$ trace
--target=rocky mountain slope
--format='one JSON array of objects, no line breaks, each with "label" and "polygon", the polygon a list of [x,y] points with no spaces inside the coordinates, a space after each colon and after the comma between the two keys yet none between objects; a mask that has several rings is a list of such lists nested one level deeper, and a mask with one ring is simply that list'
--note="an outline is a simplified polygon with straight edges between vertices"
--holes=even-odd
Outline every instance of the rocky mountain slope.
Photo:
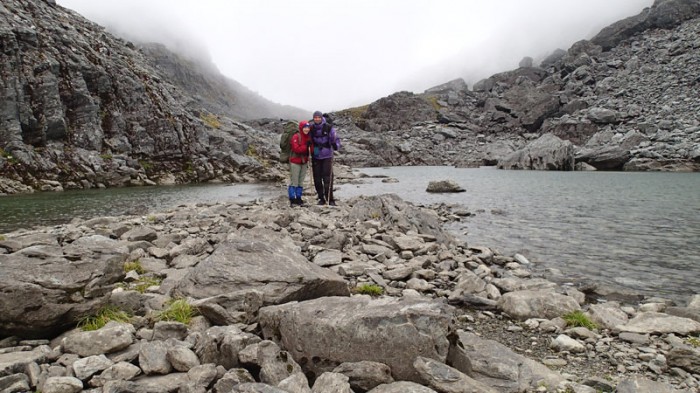
[{"label": "rocky mountain slope", "polygon": [[654,5],[635,16],[609,26],[591,40],[579,41],[566,51],[557,51],[535,68],[529,58],[524,59],[518,69],[498,74],[476,83],[470,91],[464,81],[456,80],[418,94],[400,92],[363,107],[342,111],[336,114],[346,140],[347,150],[339,160],[354,166],[406,165],[451,165],[464,166],[497,165],[502,168],[523,169],[564,169],[700,171],[700,102],[698,98],[700,60],[697,55],[700,41],[700,3],[696,0],[657,0]]},{"label": "rocky mountain slope", "polygon": [[227,116],[235,119],[248,120],[263,118],[279,118],[302,119],[309,116],[309,110],[273,103],[234,80],[221,75],[215,65],[203,59],[193,59],[174,53],[161,44],[140,44],[140,49],[146,57],[147,61],[160,71],[164,78],[181,89],[194,100],[194,108],[201,107],[212,113]]},{"label": "rocky mountain slope", "polygon": [[[263,181],[284,178],[284,169],[277,164],[280,117],[300,119],[306,115],[296,108],[276,106],[218,73],[213,65],[179,56],[158,45],[137,46],[109,34],[105,29],[48,0],[8,0],[0,4],[0,95],[0,194],[46,190],[213,181]],[[696,171],[700,169],[700,104],[697,99],[699,60],[696,54],[700,40],[700,2],[696,0],[659,0],[636,16],[611,25],[591,40],[578,42],[566,51],[558,50],[536,68],[530,58],[523,59],[520,68],[494,75],[470,87],[462,80],[451,81],[418,94],[399,92],[363,107],[348,109],[335,114],[345,146],[337,161],[353,166],[405,165],[497,165],[502,168]]]},{"label": "rocky mountain slope", "polygon": [[[238,97],[228,88],[236,84],[196,64],[188,69],[184,60],[157,47],[140,48],[111,35],[101,27],[50,1],[30,0],[13,0],[0,3],[0,95],[0,194],[31,191],[199,181],[257,181],[278,177],[266,168],[266,157],[275,155],[275,135],[257,131],[231,118],[253,110],[270,115],[288,115],[293,108],[275,108],[250,94]],[[203,95],[215,85],[222,86],[209,96]]]}]

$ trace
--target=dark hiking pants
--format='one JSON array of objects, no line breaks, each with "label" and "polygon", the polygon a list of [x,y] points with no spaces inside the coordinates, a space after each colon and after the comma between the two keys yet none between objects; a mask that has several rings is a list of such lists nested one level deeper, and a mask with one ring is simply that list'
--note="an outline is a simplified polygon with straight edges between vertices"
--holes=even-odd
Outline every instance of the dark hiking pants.
[{"label": "dark hiking pants", "polygon": [[317,160],[313,160],[312,165],[313,176],[315,189],[318,195],[319,201],[330,202],[334,200],[331,192],[332,172],[332,157],[327,159]]}]

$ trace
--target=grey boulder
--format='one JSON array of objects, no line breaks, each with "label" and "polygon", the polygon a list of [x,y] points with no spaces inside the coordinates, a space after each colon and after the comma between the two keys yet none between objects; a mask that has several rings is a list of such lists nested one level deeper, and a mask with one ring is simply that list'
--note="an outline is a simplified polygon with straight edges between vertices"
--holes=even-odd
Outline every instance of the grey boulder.
[{"label": "grey boulder", "polygon": [[411,364],[418,355],[442,361],[446,359],[449,344],[446,337],[451,327],[453,308],[441,302],[418,299],[403,299],[388,298],[372,299],[368,296],[354,296],[349,298],[343,297],[331,297],[262,308],[260,312],[260,323],[264,337],[275,341],[288,350],[305,371],[318,375],[326,371],[331,371],[341,363],[368,360],[386,364],[390,367],[394,378],[400,380],[419,380],[418,376]]},{"label": "grey boulder", "polygon": [[175,291],[184,296],[189,296],[199,299],[237,291],[254,289],[263,292],[265,304],[277,304],[297,300],[305,300],[325,296],[348,296],[350,291],[342,277],[307,260],[291,239],[271,230],[253,229],[244,232],[219,245],[215,251],[191,270],[179,283]]}]

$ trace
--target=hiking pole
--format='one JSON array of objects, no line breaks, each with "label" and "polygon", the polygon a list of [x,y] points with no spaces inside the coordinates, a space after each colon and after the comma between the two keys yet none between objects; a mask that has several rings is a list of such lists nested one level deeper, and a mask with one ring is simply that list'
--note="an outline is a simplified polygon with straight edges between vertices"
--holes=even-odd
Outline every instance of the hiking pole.
[{"label": "hiking pole", "polygon": [[313,187],[313,192],[316,192],[316,188],[313,169],[313,166],[311,150],[310,146],[307,146],[307,155],[308,159],[307,163],[308,167],[307,166],[310,175],[312,187]]},{"label": "hiking pole", "polygon": [[333,200],[333,185],[334,181],[333,162],[333,157],[331,157],[330,160],[331,173],[330,174],[330,184],[328,200],[328,204],[330,205],[330,201]]},{"label": "hiking pole", "polygon": [[311,161],[310,159],[307,163],[308,167],[308,172],[310,179],[311,187],[312,192],[316,192],[315,182],[313,174],[313,166]]}]

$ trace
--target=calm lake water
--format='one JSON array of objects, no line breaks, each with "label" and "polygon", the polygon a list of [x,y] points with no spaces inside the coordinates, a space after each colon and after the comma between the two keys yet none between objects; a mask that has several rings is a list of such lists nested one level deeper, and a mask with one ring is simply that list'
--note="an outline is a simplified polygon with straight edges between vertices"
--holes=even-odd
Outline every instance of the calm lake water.
[{"label": "calm lake water", "polygon": [[[700,173],[557,172],[531,171],[503,171],[490,168],[473,169],[444,167],[394,167],[390,168],[366,168],[357,171],[372,176],[387,176],[397,179],[399,183],[383,183],[381,178],[365,179],[365,184],[339,186],[336,195],[339,201],[353,196],[394,193],[409,201],[422,204],[445,202],[463,205],[474,215],[449,228],[471,245],[493,247],[505,255],[524,254],[538,269],[557,268],[573,280],[582,279],[619,285],[651,295],[663,295],[684,304],[690,294],[700,293]],[[87,218],[147,210],[151,212],[169,209],[183,203],[238,201],[275,197],[286,193],[285,189],[271,185],[242,184],[129,188],[79,191],[0,197],[0,233],[38,225],[50,225],[67,222],[76,217]],[[453,179],[467,191],[459,194],[428,194],[425,190],[430,180]]]},{"label": "calm lake water", "polygon": [[[663,295],[684,304],[690,294],[700,293],[700,173],[560,172],[530,171],[504,171],[491,168],[471,169],[443,167],[395,167],[361,169],[362,174],[383,175],[398,179],[399,183],[382,183],[380,179],[370,179],[367,185],[344,185],[336,194],[340,197],[361,194],[395,193],[410,201],[427,204],[441,202],[462,204],[475,214],[451,228],[471,245],[492,247],[507,255],[521,253],[539,268],[556,268],[572,279],[586,279],[620,285],[650,295]],[[425,192],[428,181],[454,179],[466,192],[454,194],[432,194]]]},{"label": "calm lake water", "polygon": [[111,216],[127,214],[142,214],[167,210],[182,204],[228,202],[242,202],[254,200],[258,198],[267,198],[279,195],[281,188],[263,184],[238,184],[232,185],[209,184],[205,185],[136,187],[64,191],[56,193],[50,192],[0,197],[0,233],[42,225],[55,225],[69,222],[76,217],[87,219],[102,216]]}]

